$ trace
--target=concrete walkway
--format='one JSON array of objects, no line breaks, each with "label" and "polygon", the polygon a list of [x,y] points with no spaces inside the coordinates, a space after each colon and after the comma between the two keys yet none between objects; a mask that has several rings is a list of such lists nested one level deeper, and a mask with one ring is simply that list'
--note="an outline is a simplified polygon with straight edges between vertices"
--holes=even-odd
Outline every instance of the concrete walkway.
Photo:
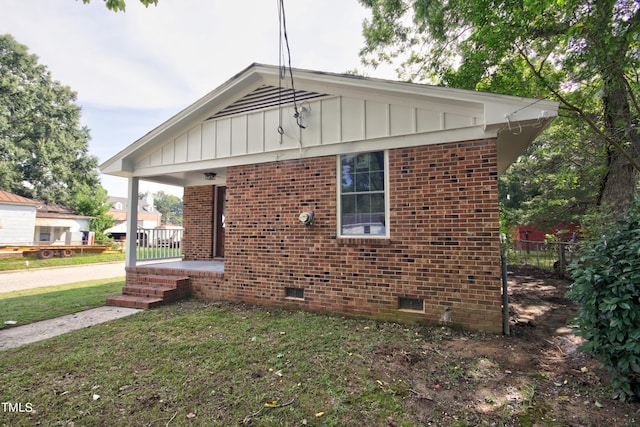
[{"label": "concrete walkway", "polygon": [[37,322],[21,326],[0,330],[0,351],[1,351],[40,341],[82,328],[99,324],[131,315],[141,311],[142,310],[119,307],[104,306],[69,315],[62,316],[57,318]]},{"label": "concrete walkway", "polygon": [[[112,307],[104,306],[73,314],[25,325],[0,329],[0,351],[43,340],[82,328],[95,325],[136,313],[141,310],[118,307]],[[0,272],[0,293],[80,282],[84,281],[125,277],[125,271],[124,262],[91,264],[47,268],[27,269],[15,271]],[[0,319],[1,322],[11,319]]]},{"label": "concrete walkway", "polygon": [[[119,307],[104,306],[73,314],[20,326],[0,329],[0,351],[43,340],[86,327],[99,324],[131,315],[143,310]],[[126,276],[124,262],[110,263],[90,264],[50,268],[27,269],[18,271],[0,272],[0,293],[34,288],[67,284],[91,280],[124,278]],[[182,264],[168,263],[163,264],[156,262],[158,266],[173,268],[177,268],[176,265],[184,268]],[[209,268],[223,269],[223,262]],[[155,262],[148,261],[138,264],[142,265]],[[10,319],[0,319],[2,321]]]}]

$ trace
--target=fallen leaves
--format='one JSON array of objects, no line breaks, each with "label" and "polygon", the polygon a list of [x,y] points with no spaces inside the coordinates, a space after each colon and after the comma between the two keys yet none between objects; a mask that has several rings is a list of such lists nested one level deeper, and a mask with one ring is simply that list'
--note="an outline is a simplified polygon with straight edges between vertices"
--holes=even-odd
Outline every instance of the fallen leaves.
[{"label": "fallen leaves", "polygon": [[291,405],[295,400],[294,398],[290,401],[282,404],[278,404],[276,400],[272,400],[265,402],[261,408],[257,412],[247,415],[243,419],[239,421],[239,424],[249,424],[252,420],[260,415],[264,409],[273,409],[285,407]]}]

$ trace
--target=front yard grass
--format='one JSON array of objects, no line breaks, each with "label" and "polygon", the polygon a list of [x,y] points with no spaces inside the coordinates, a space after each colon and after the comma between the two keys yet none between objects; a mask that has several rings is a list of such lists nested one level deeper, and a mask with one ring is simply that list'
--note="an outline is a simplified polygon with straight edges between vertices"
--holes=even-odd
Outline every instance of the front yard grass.
[{"label": "front yard grass", "polygon": [[232,305],[210,305],[201,301],[189,300],[155,310],[146,311],[115,321],[0,353],[0,401],[30,404],[32,412],[4,413],[0,424],[14,426],[48,425],[103,426],[217,425],[226,426],[244,424],[260,426],[285,425],[389,425],[414,425],[416,417],[402,402],[411,393],[403,379],[379,376],[371,364],[370,352],[389,342],[399,345],[413,342],[416,335],[404,326],[371,321]]},{"label": "front yard grass", "polygon": [[12,326],[4,323],[6,321],[16,321],[15,327],[38,321],[74,313],[96,307],[103,306],[107,297],[120,294],[125,284],[124,280],[102,279],[63,285],[0,293],[0,329]]},{"label": "front yard grass", "polygon": [[[538,328],[522,325],[514,327],[515,337],[456,332],[446,328],[407,325],[229,303],[212,303],[190,299],[0,353],[0,426],[9,426],[257,426],[400,426],[433,425],[445,427],[478,426],[638,426],[639,404],[611,400],[605,372],[594,359],[570,349],[573,342],[555,318],[536,317]],[[555,303],[564,286],[540,286],[539,282],[511,281],[515,304],[522,295],[548,295]],[[556,306],[541,299],[538,304],[550,309]],[[524,310],[520,305],[514,304],[514,311]]]},{"label": "front yard grass", "polygon": [[125,257],[124,253],[85,254],[76,254],[71,257],[63,258],[56,257],[48,259],[38,259],[34,257],[26,257],[4,258],[0,258],[0,271],[8,271],[37,268],[47,268],[59,266],[78,265],[105,262],[115,262],[124,261]]}]

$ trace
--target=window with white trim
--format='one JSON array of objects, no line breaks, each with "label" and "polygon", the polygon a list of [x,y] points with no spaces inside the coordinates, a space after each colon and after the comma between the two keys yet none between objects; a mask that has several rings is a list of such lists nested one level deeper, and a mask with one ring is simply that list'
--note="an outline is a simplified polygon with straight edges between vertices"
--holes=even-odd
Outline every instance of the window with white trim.
[{"label": "window with white trim", "polygon": [[356,236],[367,237],[385,237],[389,234],[387,229],[388,219],[386,196],[386,154],[383,150],[375,152],[341,155],[339,167],[340,174],[339,217],[339,235],[346,237]]}]

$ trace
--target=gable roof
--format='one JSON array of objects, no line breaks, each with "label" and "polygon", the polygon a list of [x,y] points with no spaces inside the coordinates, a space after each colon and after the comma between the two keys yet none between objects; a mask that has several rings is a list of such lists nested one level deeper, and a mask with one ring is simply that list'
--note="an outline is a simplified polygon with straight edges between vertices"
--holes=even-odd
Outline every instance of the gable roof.
[{"label": "gable roof", "polygon": [[498,167],[500,174],[508,167],[557,115],[558,102],[434,86],[298,69],[292,69],[294,88],[289,77],[282,78],[280,69],[275,66],[253,64],[223,84],[152,130],[101,165],[102,173],[182,186],[206,184],[204,173],[213,171],[219,179],[224,179],[225,168],[229,166],[295,158],[488,138],[498,138]]},{"label": "gable roof", "polygon": [[4,191],[0,189],[0,204],[28,205],[32,205],[34,206],[38,204],[35,200],[27,198]]},{"label": "gable roof", "polygon": [[90,219],[95,217],[89,216],[76,214],[72,209],[62,205],[50,204],[39,203],[36,210],[36,217],[39,218],[67,219]]}]

